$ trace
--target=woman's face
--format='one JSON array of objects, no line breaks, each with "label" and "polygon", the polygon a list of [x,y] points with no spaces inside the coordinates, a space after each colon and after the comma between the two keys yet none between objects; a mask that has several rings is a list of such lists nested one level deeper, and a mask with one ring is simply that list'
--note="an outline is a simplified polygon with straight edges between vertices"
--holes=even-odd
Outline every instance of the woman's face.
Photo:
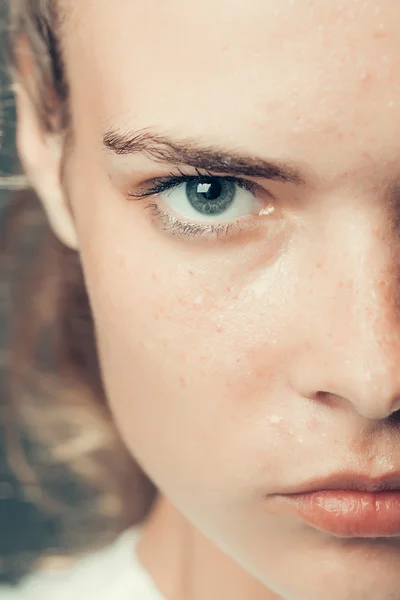
[{"label": "woman's face", "polygon": [[400,406],[399,231],[400,189],[400,4],[392,0],[312,2],[308,0],[101,0],[71,4],[64,30],[66,62],[70,82],[74,139],[66,168],[66,186],[75,217],[83,263],[95,319],[105,384],[115,418],[128,447],[164,495],[200,530],[270,589],[292,600],[390,599],[400,587],[399,552],[400,536],[382,538],[342,537],[321,531],[287,509],[276,495],[303,490],[322,477],[345,472],[377,477],[400,470],[399,430],[394,413]]}]

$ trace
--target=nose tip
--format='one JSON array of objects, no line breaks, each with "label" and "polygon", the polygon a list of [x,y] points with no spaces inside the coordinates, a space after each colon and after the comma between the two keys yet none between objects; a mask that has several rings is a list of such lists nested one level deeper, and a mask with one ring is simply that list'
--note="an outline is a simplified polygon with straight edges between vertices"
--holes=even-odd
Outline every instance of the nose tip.
[{"label": "nose tip", "polygon": [[[400,315],[394,290],[389,296],[386,285],[384,294],[378,294],[376,284],[363,292],[352,290],[346,301],[341,296],[341,302],[324,302],[312,312],[313,327],[307,322],[307,338],[293,365],[291,382],[297,391],[304,397],[333,406],[346,406],[370,421],[387,419],[400,411]],[[379,285],[380,292],[384,289]]]},{"label": "nose tip", "polygon": [[[400,329],[397,324],[400,320],[393,321],[393,313],[380,311],[379,318],[374,318],[374,323],[358,312],[358,317],[352,319],[348,316],[346,320],[335,321],[332,329],[332,323],[326,318],[325,330],[315,331],[311,340],[306,344],[307,350],[303,350],[301,359],[293,372],[292,385],[304,397],[333,406],[340,405],[350,407],[360,415],[369,420],[383,420],[400,411]],[[367,328],[364,323],[370,323]]]},{"label": "nose tip", "polygon": [[333,406],[346,405],[366,419],[375,420],[386,419],[400,410],[400,318],[394,320],[394,312],[382,309],[374,319],[368,318],[365,312],[356,311],[356,316],[347,315],[346,319],[334,317],[325,318],[325,326],[314,329],[302,352],[302,358],[296,362],[292,375],[292,385],[304,397]]},{"label": "nose tip", "polygon": [[331,406],[351,406],[359,415],[368,420],[377,421],[388,419],[396,415],[400,415],[400,377],[398,372],[394,373],[385,372],[381,369],[374,372],[363,369],[358,371],[350,367],[347,377],[342,375],[340,385],[338,379],[330,385],[326,380],[324,389],[312,390],[303,389],[303,395],[311,400]]}]

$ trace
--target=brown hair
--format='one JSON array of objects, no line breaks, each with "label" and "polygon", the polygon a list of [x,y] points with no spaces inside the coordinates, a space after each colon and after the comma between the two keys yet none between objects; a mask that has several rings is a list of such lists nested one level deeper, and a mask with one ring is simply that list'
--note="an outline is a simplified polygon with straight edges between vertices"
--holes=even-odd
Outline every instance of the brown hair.
[{"label": "brown hair", "polygon": [[[78,553],[109,542],[124,528],[144,518],[155,496],[154,487],[127,452],[114,428],[104,395],[96,350],[94,327],[78,254],[64,247],[50,231],[39,204],[32,191],[24,191],[14,195],[6,217],[7,225],[0,246],[3,269],[7,266],[16,282],[12,296],[12,343],[4,427],[10,465],[19,478],[29,498],[60,520],[60,553]],[[57,36],[60,17],[57,13],[54,0],[9,0],[9,54],[14,80],[20,80],[19,63],[22,51],[32,67],[30,80],[20,81],[34,98],[44,128],[68,128],[68,85],[64,77],[63,63]]]}]

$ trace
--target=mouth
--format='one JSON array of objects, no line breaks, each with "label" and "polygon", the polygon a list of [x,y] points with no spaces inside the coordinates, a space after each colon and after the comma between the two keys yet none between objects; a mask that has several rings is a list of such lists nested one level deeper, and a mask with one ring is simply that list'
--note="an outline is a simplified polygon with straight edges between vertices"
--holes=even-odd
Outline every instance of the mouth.
[{"label": "mouth", "polygon": [[393,537],[400,536],[400,473],[393,473],[374,478],[367,477],[354,473],[342,473],[311,481],[298,488],[294,493],[278,494],[276,498],[283,508],[314,528],[337,537],[348,538],[360,537],[367,538]]}]

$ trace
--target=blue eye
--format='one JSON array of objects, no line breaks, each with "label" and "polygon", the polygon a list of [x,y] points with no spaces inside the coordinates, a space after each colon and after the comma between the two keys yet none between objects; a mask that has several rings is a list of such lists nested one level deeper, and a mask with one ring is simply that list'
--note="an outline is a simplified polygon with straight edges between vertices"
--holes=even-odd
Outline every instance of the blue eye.
[{"label": "blue eye", "polygon": [[231,206],[235,198],[237,190],[237,186],[234,182],[222,179],[208,178],[194,179],[187,182],[185,191],[189,202],[193,208],[201,214],[206,215],[221,215]]},{"label": "blue eye", "polygon": [[178,216],[198,222],[216,222],[227,221],[252,214],[258,214],[262,208],[262,203],[250,190],[251,182],[244,183],[229,177],[199,177],[189,177],[186,181],[179,183],[175,182],[171,188],[163,189],[159,194],[167,206]]},{"label": "blue eye", "polygon": [[[205,175],[186,175],[180,172],[180,175],[171,174],[167,176],[156,178],[135,192],[131,191],[128,197],[140,200],[150,199],[144,207],[151,210],[155,223],[160,224],[163,229],[181,237],[195,237],[202,236],[213,239],[234,236],[244,229],[259,225],[268,217],[274,214],[275,208],[269,192],[254,182],[236,177]],[[257,219],[250,219],[245,217],[257,217]]]}]

